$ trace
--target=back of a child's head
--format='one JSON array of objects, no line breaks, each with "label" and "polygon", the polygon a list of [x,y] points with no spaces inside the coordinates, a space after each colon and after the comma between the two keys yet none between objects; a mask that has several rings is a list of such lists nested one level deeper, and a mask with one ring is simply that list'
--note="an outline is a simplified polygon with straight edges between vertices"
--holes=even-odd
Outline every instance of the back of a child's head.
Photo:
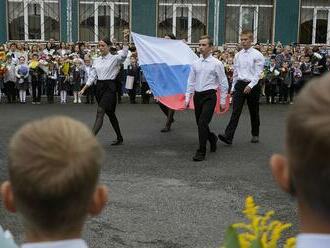
[{"label": "back of a child's head", "polygon": [[18,130],[12,138],[9,145],[9,177],[15,201],[15,207],[22,217],[25,226],[46,232],[55,232],[69,230],[83,224],[86,217],[90,201],[98,181],[103,154],[103,150],[92,133],[84,124],[67,117],[58,116],[46,118],[28,123]]},{"label": "back of a child's head", "polygon": [[328,191],[330,187],[330,73],[324,76],[308,82],[305,87],[298,96],[289,114],[287,124],[287,140],[286,140],[291,181],[292,186],[292,190],[301,201],[314,211],[326,217],[330,217],[330,199]]}]

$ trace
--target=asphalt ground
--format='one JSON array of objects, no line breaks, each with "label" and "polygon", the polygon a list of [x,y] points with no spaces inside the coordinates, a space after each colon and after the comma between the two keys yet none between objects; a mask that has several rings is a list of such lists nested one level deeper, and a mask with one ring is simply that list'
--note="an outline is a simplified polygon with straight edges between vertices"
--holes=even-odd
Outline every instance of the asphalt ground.
[{"label": "asphalt ground", "polygon": [[[275,209],[277,220],[294,223],[289,235],[295,235],[297,230],[297,214],[294,200],[279,190],[272,177],[269,167],[269,157],[276,152],[283,152],[285,118],[289,105],[260,105],[261,123],[260,144],[250,144],[250,123],[247,106],[243,111],[233,145],[227,146],[218,143],[217,153],[208,153],[206,162],[191,162],[198,143],[197,131],[193,111],[177,112],[171,133],[160,133],[166,119],[157,104],[142,105],[118,104],[117,113],[124,137],[124,145],[116,147],[110,145],[115,136],[107,118],[104,125],[97,137],[106,150],[106,158],[101,171],[101,182],[110,187],[109,202],[101,215],[87,221],[83,235],[90,247],[102,247],[189,248],[216,248],[222,244],[226,226],[243,220],[242,210],[246,196],[252,195],[263,210]],[[92,127],[96,111],[96,105],[76,105],[72,104],[62,105],[0,104],[0,182],[8,178],[6,158],[8,141],[14,132],[26,121],[51,115],[67,115],[77,119]],[[5,211],[0,199],[0,224],[6,229],[11,230],[17,242],[21,243],[24,239],[22,226],[18,217]],[[221,116],[214,116],[210,128],[216,133],[223,132],[231,114],[226,114]]]}]

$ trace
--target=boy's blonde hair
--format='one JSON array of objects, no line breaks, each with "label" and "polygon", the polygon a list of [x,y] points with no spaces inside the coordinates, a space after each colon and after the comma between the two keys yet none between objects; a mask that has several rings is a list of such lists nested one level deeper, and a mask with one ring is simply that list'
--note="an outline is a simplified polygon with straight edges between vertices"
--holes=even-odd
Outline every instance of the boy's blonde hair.
[{"label": "boy's blonde hair", "polygon": [[290,171],[292,191],[312,209],[325,216],[330,217],[330,199],[328,191],[330,184],[330,90],[330,74],[327,74],[321,78],[318,78],[309,82],[298,96],[289,114],[287,122],[287,136],[286,141],[288,153],[288,159],[290,167]]},{"label": "boy's blonde hair", "polygon": [[80,122],[67,117],[60,116],[56,117],[52,117],[30,122],[18,130],[12,138],[9,145],[9,178],[13,189],[15,205],[17,209],[21,214],[26,225],[38,230],[52,232],[61,230],[64,232],[80,225],[84,222],[90,202],[98,180],[103,154],[103,150],[93,134],[85,125]]},{"label": "boy's blonde hair", "polygon": [[249,30],[244,30],[241,32],[241,36],[245,35],[246,36],[251,40],[253,40],[253,32]]}]

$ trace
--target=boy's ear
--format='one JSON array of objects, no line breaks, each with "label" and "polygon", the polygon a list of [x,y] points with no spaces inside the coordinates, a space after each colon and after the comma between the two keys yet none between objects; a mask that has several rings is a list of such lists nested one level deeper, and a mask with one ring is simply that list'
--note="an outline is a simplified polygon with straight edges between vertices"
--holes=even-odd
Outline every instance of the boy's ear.
[{"label": "boy's ear", "polygon": [[9,181],[5,181],[1,186],[0,191],[1,191],[1,195],[3,202],[4,205],[6,209],[10,212],[15,213],[16,211],[16,209],[14,201],[14,197],[11,185]]},{"label": "boy's ear", "polygon": [[274,177],[276,181],[281,188],[281,189],[287,193],[292,193],[290,177],[288,159],[284,156],[279,154],[275,154],[271,157],[270,162],[271,170]]},{"label": "boy's ear", "polygon": [[108,187],[104,185],[98,185],[95,190],[92,197],[88,211],[89,214],[93,216],[100,214],[101,212],[104,208],[108,200]]}]

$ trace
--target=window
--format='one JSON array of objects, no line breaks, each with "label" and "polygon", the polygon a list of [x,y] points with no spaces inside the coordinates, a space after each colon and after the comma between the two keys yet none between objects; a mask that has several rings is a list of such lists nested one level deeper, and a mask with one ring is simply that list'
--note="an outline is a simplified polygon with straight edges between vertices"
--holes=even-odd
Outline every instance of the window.
[{"label": "window", "polygon": [[8,0],[8,20],[9,40],[47,40],[51,38],[58,40],[60,39],[60,32],[59,9],[59,0]]},{"label": "window", "polygon": [[189,43],[198,43],[200,36],[207,34],[207,0],[159,0],[158,17],[158,36],[161,37],[165,36],[166,33],[173,33],[177,39],[185,39]]},{"label": "window", "polygon": [[273,24],[273,0],[226,0],[226,6],[225,41],[227,43],[235,43],[239,42],[240,37],[240,33],[244,30],[249,30],[253,32],[254,38],[254,42],[267,43],[272,42]]},{"label": "window", "polygon": [[129,29],[129,0],[106,0],[108,1],[100,0],[80,0],[79,7],[79,40],[98,42],[99,38],[106,37],[110,37],[111,40],[122,41],[123,39],[123,32],[125,29]]},{"label": "window", "polygon": [[302,0],[301,14],[300,25],[300,43],[307,44],[330,44],[330,2],[327,0]]}]

